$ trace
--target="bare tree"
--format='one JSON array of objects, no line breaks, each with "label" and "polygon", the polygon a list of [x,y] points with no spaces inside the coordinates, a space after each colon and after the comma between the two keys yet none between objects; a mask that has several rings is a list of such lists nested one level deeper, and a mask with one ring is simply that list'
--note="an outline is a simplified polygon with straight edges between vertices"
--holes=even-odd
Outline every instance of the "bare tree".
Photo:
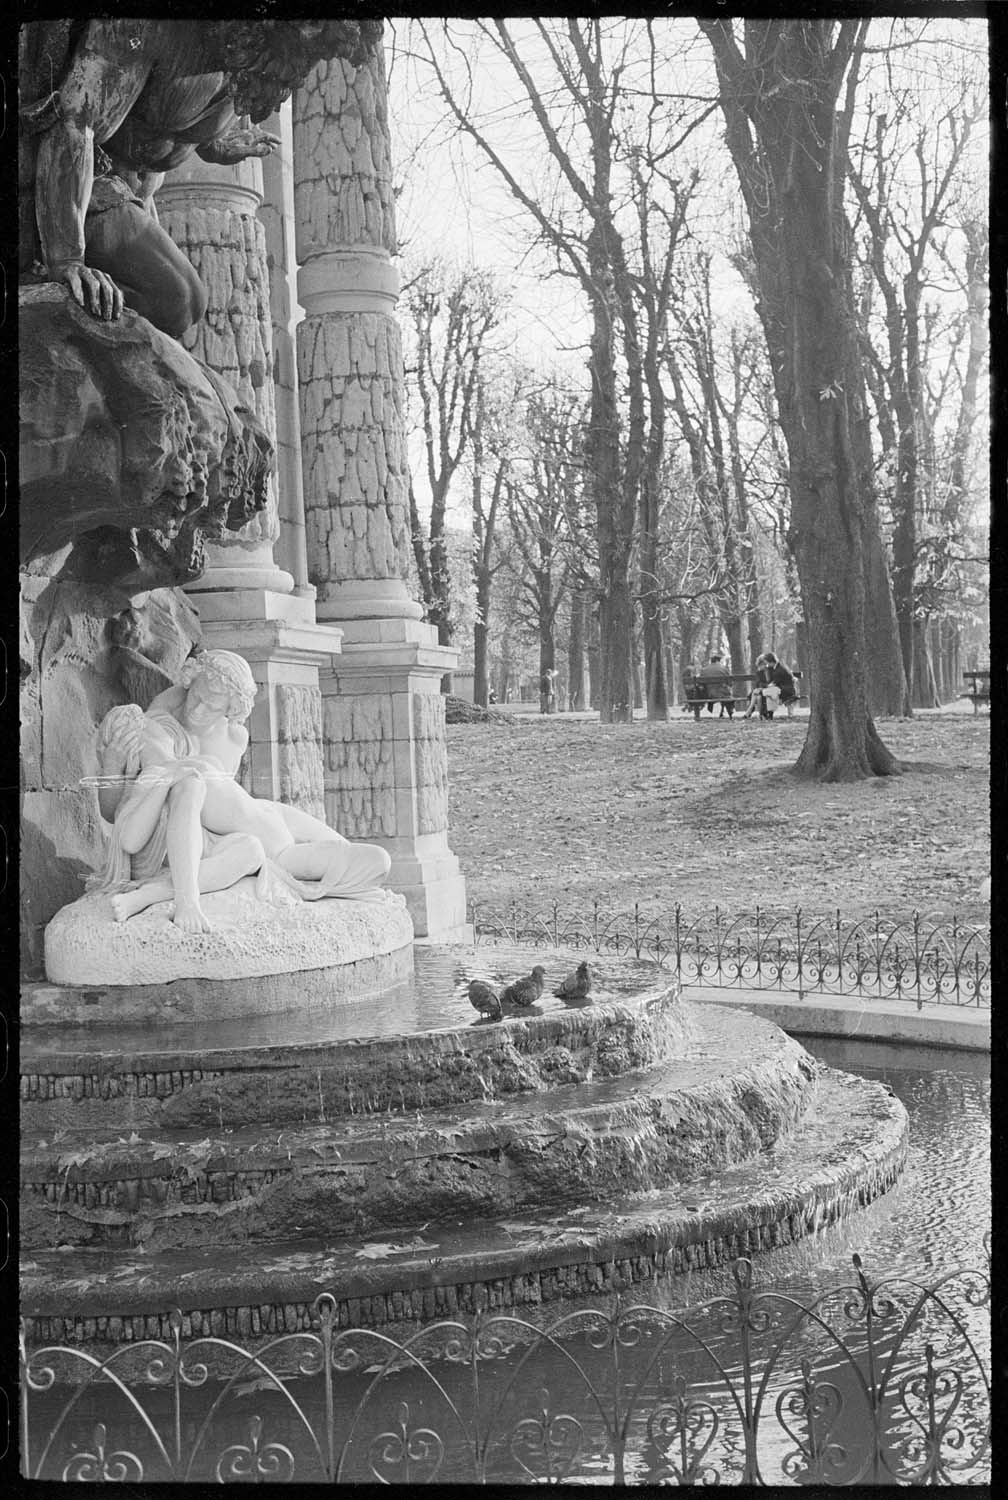
[{"label": "bare tree", "polygon": [[415,360],[406,367],[418,393],[431,504],[429,524],[424,528],[411,476],[409,494],[412,542],[428,620],[437,627],[439,643],[446,646],[452,642],[451,578],[445,529],[446,509],[451,488],[471,442],[481,363],[502,313],[502,295],[490,276],[473,268],[452,269],[437,258],[422,264],[403,289],[412,328]]},{"label": "bare tree", "polygon": [[781,423],[788,451],[791,503],[789,534],[799,573],[814,689],[808,733],[796,766],[799,773],[829,781],[892,774],[899,767],[877,733],[870,713],[866,675],[865,609],[868,517],[860,487],[846,377],[858,358],[855,315],[845,285],[843,194],[846,148],[836,107],[865,22],[796,19],[743,22],[741,47],[730,20],[700,20],[714,54],[728,145],[742,189],[758,278],[758,310],[766,336]]},{"label": "bare tree", "polygon": [[872,387],[884,443],[891,445],[892,577],[903,664],[915,706],[930,707],[938,701],[927,651],[924,612],[918,609],[917,570],[926,560],[927,546],[921,547],[919,532],[930,477],[927,472],[927,358],[923,344],[928,313],[926,289],[947,236],[947,219],[958,189],[960,169],[972,135],[984,112],[968,77],[960,82],[957,98],[935,119],[926,118],[923,100],[915,110],[910,90],[905,90],[886,111],[871,109],[864,141],[848,154],[847,170],[867,231],[866,258],[883,301],[885,353],[880,356],[870,344],[866,351],[874,379]]},{"label": "bare tree", "polygon": [[504,513],[505,485],[517,443],[513,415],[522,398],[523,372],[492,367],[484,363],[479,374],[472,427],[472,573],[476,596],[476,618],[474,626],[474,701],[485,709],[489,696],[488,650],[494,575],[510,560],[510,551],[501,545],[500,521]]},{"label": "bare tree", "polygon": [[[548,84],[538,79],[517,45],[513,29],[503,21],[475,23],[478,35],[491,43],[513,74],[541,137],[544,161],[553,168],[555,183],[538,170],[532,187],[474,118],[467,99],[452,84],[429,29],[423,27],[434,77],[456,123],[477,145],[526,212],[563,273],[576,279],[590,311],[589,365],[591,404],[584,456],[586,482],[595,519],[598,569],[597,591],[601,652],[601,718],[619,723],[632,717],[631,652],[635,601],[631,581],[638,504],[642,490],[646,525],[644,569],[654,531],[648,474],[654,470],[651,456],[660,444],[660,404],[655,409],[658,426],[647,433],[645,356],[648,337],[661,338],[661,262],[655,260],[650,278],[656,319],[643,339],[638,328],[638,273],[625,242],[621,195],[626,174],[618,175],[630,151],[619,130],[630,44],[626,22],[621,43],[600,20],[532,21],[532,31],[551,72]],[[654,666],[653,705],[658,716],[664,715],[653,609],[645,611],[645,632]],[[653,149],[654,111],[647,148],[638,157],[638,187],[654,201],[649,185],[660,154]],[[621,402],[620,359],[626,363],[626,403]],[[670,228],[675,214],[674,194],[665,227]]]},{"label": "bare tree", "polygon": [[555,627],[558,608],[565,595],[571,566],[567,545],[566,515],[571,505],[571,487],[581,482],[578,461],[579,417],[577,398],[553,382],[530,395],[525,405],[525,424],[528,433],[525,457],[512,466],[504,482],[511,536],[524,565],[520,580],[526,604],[525,616],[538,635],[541,710],[550,711],[550,694],[546,686],[547,674],[556,670]]}]

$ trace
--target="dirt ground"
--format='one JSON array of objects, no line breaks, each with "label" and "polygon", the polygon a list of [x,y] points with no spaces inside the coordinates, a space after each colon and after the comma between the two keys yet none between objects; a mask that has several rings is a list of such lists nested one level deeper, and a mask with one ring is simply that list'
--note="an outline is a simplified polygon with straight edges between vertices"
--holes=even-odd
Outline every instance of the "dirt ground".
[{"label": "dirt ground", "polygon": [[898,777],[835,786],[800,783],[789,771],[804,740],[808,716],[765,723],[703,717],[699,724],[677,710],[668,723],[601,726],[595,718],[523,716],[519,722],[448,726],[451,846],[461,860],[470,902],[543,912],[555,901],[572,913],[597,899],[612,911],[638,905],[650,914],[668,911],[677,900],[691,917],[718,906],[730,913],[801,908],[811,915],[865,916],[877,909],[894,919],[914,911],[989,921],[989,905],[978,889],[989,868],[989,717],[968,710],[877,721],[881,737],[906,767]]}]

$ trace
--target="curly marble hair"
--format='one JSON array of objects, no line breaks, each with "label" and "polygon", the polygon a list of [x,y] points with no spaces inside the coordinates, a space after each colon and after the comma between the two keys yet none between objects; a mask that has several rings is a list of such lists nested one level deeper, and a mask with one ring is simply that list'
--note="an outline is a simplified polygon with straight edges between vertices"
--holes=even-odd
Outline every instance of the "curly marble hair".
[{"label": "curly marble hair", "polygon": [[237,653],[221,649],[207,649],[188,659],[181,671],[180,684],[187,689],[198,678],[204,678],[210,687],[229,694],[228,717],[244,720],[252,710],[258,689],[248,663]]},{"label": "curly marble hair", "polygon": [[285,21],[231,20],[219,23],[224,49],[225,67],[234,96],[236,114],[248,114],[256,124],[272,113],[305,79],[317,62],[326,57],[342,57],[359,67],[382,34],[382,22],[373,20]]}]

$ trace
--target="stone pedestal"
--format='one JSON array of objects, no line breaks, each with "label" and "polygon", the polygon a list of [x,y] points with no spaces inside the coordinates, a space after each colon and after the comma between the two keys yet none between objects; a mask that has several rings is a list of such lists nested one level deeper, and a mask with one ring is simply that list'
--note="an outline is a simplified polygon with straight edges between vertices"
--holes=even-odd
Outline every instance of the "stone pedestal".
[{"label": "stone pedestal", "polygon": [[321,673],[325,751],[325,796],[327,821],[350,837],[378,841],[393,857],[388,886],[404,894],[417,935],[447,941],[467,937],[465,884],[457,858],[448,845],[448,796],[444,698],[440,692],[441,675],[457,663],[457,654],[438,645],[434,628],[409,619],[347,620],[344,626],[344,648],[329,672]]},{"label": "stone pedestal", "polygon": [[459,933],[465,920],[465,883],[447,840],[447,766],[441,676],[457,664],[457,652],[441,647],[409,590],[408,476],[403,419],[404,394],[401,337],[394,313],[400,283],[394,266],[395,234],[383,53],[379,47],[360,68],[335,59],[318,65],[293,100],[294,188],[298,295],[306,313],[297,334],[308,577],[316,589],[318,618],[342,627],[342,653],[319,678],[324,701],[326,817],[349,837],[377,839],[393,856],[389,885],[405,894],[418,936],[446,939]]}]

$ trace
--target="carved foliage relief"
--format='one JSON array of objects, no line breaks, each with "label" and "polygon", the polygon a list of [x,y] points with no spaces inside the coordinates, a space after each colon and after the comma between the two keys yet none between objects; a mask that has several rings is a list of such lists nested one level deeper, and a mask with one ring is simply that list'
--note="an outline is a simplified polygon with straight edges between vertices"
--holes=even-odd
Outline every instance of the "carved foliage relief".
[{"label": "carved foliage relief", "polygon": [[413,693],[413,710],[415,773],[417,796],[418,833],[423,834],[443,832],[448,826],[448,787],[444,697],[439,693]]},{"label": "carved foliage relief", "polygon": [[349,839],[396,835],[394,742],[392,699],[386,696],[350,698],[325,698],[323,709],[326,783],[326,821]]},{"label": "carved foliage relief", "polygon": [[323,774],[322,728],[322,698],[318,689],[309,685],[279,684],[276,690],[278,720],[279,764],[281,800],[321,818],[325,816]]}]

